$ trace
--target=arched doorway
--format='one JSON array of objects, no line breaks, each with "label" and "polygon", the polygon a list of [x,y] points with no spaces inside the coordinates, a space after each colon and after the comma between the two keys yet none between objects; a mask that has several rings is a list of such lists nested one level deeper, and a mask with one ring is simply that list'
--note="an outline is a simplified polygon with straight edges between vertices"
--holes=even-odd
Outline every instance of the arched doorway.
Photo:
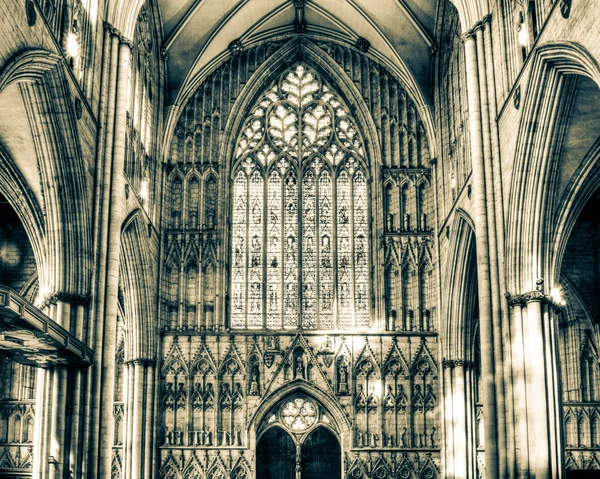
[{"label": "arched doorway", "polygon": [[266,432],[259,440],[257,448],[257,478],[268,479],[290,479],[295,477],[296,451],[296,446],[290,435],[285,431],[279,427],[273,427]]},{"label": "arched doorway", "polygon": [[256,460],[257,479],[315,479],[320,478],[341,479],[341,447],[335,432],[335,426],[332,422],[328,413],[317,401],[303,394],[295,394],[284,399],[269,411],[259,429]]},{"label": "arched doorway", "polygon": [[320,478],[337,479],[341,479],[341,471],[340,467],[341,453],[339,443],[333,433],[323,427],[318,427],[306,439],[301,448],[301,479],[315,479]]}]

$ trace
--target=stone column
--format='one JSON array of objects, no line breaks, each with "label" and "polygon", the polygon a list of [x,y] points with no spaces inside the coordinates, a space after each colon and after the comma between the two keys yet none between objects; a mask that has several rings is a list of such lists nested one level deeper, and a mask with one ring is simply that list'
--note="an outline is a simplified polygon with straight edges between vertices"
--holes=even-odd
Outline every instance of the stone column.
[{"label": "stone column", "polygon": [[561,393],[558,380],[558,363],[555,326],[556,318],[554,311],[559,307],[550,296],[544,294],[543,280],[537,280],[536,290],[524,294],[509,296],[509,303],[512,308],[512,318],[514,339],[512,360],[514,376],[515,409],[518,413],[516,417],[519,436],[519,467],[522,477],[545,478],[563,478],[563,444],[560,422],[556,419],[561,417]]},{"label": "stone column", "polygon": [[487,197],[486,199],[482,127],[481,102],[478,65],[478,54],[474,30],[469,30],[462,36],[465,47],[466,71],[471,143],[473,200],[475,223],[480,320],[482,373],[482,397],[486,415],[485,442],[486,471],[488,479],[495,479],[499,477],[497,419],[497,394],[495,376],[494,339],[491,290]]}]

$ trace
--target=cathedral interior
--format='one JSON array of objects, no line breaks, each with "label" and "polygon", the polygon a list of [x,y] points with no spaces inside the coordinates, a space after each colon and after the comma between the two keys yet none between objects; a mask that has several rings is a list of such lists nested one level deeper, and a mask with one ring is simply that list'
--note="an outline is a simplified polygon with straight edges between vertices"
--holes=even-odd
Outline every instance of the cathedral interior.
[{"label": "cathedral interior", "polygon": [[600,40],[599,0],[1,0],[0,5],[0,479],[536,479],[600,477]]}]

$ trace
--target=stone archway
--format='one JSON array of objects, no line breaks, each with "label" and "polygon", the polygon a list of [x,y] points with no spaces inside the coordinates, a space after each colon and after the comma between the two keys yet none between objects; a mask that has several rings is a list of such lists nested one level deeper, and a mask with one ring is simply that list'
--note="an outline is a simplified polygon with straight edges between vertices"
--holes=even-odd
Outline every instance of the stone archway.
[{"label": "stone archway", "polygon": [[341,479],[342,474],[341,449],[336,427],[330,414],[317,400],[303,393],[295,393],[281,400],[267,413],[258,429],[256,463],[257,477],[264,479],[316,479],[322,477]]}]

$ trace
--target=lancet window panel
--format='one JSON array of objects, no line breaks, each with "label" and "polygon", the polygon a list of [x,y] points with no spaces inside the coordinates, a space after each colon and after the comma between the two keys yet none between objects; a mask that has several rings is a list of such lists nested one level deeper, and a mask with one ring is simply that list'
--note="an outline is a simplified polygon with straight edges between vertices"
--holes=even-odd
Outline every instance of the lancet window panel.
[{"label": "lancet window panel", "polygon": [[310,67],[300,64],[284,73],[257,102],[244,124],[238,140],[232,171],[232,224],[230,290],[230,324],[233,329],[327,329],[369,327],[370,274],[369,269],[370,242],[367,161],[357,124],[335,92],[326,85]]}]

